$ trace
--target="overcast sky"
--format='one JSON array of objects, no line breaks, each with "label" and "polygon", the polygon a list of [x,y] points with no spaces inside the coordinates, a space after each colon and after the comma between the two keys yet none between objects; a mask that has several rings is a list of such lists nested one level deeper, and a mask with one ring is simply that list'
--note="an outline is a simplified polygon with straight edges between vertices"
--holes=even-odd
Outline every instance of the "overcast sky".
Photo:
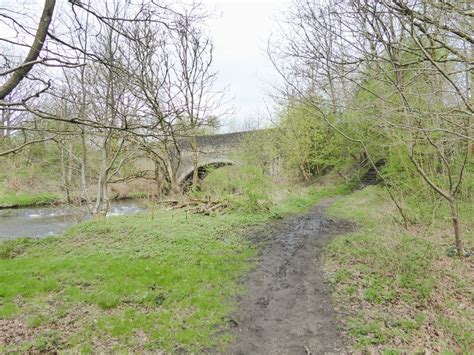
[{"label": "overcast sky", "polygon": [[242,129],[249,121],[251,125],[256,125],[258,120],[264,120],[268,117],[266,106],[268,102],[267,94],[272,84],[280,79],[266,55],[266,44],[269,37],[276,29],[275,17],[279,16],[289,5],[289,0],[203,0],[209,10],[214,11],[214,15],[209,22],[210,30],[215,46],[214,59],[215,68],[219,73],[218,85],[222,87],[229,86],[227,98],[232,99],[236,111],[228,120],[226,130]]}]

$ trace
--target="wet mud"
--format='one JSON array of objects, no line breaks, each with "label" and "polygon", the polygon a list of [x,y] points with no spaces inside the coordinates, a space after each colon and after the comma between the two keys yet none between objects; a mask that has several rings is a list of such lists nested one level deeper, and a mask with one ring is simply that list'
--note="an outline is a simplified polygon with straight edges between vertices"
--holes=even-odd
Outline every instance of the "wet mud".
[{"label": "wet mud", "polygon": [[233,328],[235,340],[227,351],[231,354],[337,354],[345,352],[343,333],[332,304],[330,288],[325,279],[322,262],[323,251],[331,237],[349,232],[356,227],[351,223],[326,217],[324,211],[331,202],[329,200],[321,203],[305,214],[284,219],[278,222],[265,232],[261,231],[261,238],[256,240],[265,244],[253,270],[248,274],[243,281],[246,292],[238,301],[238,312],[232,316],[230,323]]}]

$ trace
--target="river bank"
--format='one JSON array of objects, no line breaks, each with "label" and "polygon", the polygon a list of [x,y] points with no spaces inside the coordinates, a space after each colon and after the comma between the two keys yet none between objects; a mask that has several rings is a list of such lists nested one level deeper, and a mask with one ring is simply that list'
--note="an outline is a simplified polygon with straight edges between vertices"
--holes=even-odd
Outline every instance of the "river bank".
[{"label": "river bank", "polygon": [[61,203],[62,199],[55,194],[50,192],[30,193],[19,193],[9,192],[7,193],[0,194],[0,210],[5,209],[26,207],[41,206],[52,205]]}]

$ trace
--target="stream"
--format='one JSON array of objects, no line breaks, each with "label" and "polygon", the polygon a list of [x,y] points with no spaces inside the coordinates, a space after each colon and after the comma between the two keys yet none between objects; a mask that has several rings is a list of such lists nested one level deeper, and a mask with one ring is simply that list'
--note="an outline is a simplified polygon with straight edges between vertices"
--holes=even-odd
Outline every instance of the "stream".
[{"label": "stream", "polygon": [[[91,218],[89,214],[84,212],[81,208],[72,206],[47,206],[43,207],[16,208],[0,210],[0,241],[15,239],[22,237],[38,238],[60,234],[73,225]],[[118,201],[112,201],[108,217],[132,214],[137,213],[145,209],[138,200],[120,200]]]}]

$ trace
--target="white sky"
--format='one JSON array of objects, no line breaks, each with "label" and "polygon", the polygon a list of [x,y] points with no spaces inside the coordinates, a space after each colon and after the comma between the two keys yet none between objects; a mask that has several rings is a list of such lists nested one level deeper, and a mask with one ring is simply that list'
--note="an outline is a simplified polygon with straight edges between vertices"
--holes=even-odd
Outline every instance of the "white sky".
[{"label": "white sky", "polygon": [[267,95],[272,85],[281,80],[266,55],[266,45],[271,34],[277,30],[276,19],[289,5],[289,0],[203,0],[204,5],[216,14],[209,20],[210,33],[214,43],[214,67],[219,73],[219,78],[217,83],[219,87],[229,87],[227,98],[232,100],[235,111],[227,121],[225,131],[242,129],[248,127],[253,128],[268,120],[267,106],[270,102]]}]

